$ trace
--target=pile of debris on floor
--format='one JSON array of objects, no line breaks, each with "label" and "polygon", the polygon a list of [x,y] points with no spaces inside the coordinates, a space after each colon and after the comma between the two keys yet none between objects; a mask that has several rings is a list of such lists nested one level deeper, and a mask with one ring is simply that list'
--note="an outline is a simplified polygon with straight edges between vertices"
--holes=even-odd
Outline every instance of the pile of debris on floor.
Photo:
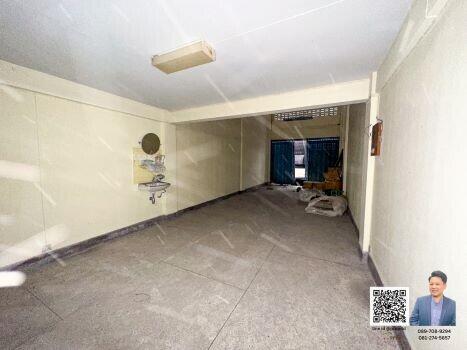
[{"label": "pile of debris on floor", "polygon": [[342,216],[347,209],[347,200],[342,194],[342,173],[341,168],[335,167],[330,167],[327,172],[323,173],[325,181],[323,182],[317,182],[305,181],[303,185],[299,190],[299,199],[304,202],[308,202],[308,206],[305,208],[305,212],[319,215],[330,216],[328,217]]}]

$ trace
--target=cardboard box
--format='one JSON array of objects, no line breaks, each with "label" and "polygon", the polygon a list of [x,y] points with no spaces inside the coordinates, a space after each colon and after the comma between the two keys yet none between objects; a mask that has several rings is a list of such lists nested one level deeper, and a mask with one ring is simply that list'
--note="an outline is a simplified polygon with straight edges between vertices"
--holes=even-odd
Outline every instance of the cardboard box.
[{"label": "cardboard box", "polygon": [[304,181],[303,185],[302,187],[306,189],[314,189],[323,191],[328,190],[341,190],[342,188],[342,181],[338,180],[340,181],[332,181],[318,182]]},{"label": "cardboard box", "polygon": [[327,172],[323,173],[323,175],[326,181],[340,181],[340,168],[336,167],[329,167]]},{"label": "cardboard box", "polygon": [[302,187],[306,189],[315,189],[324,191],[325,189],[325,182],[320,182],[304,181],[303,185]]},{"label": "cardboard box", "polygon": [[324,189],[322,190],[341,190],[342,188],[342,182],[340,181],[325,181],[324,184]]}]

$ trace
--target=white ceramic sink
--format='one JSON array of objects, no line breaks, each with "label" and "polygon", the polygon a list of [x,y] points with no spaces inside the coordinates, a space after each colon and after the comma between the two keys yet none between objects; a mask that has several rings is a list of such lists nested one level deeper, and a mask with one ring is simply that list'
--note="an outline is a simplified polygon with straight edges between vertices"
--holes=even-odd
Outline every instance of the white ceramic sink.
[{"label": "white ceramic sink", "polygon": [[149,192],[153,193],[161,191],[165,191],[170,185],[170,183],[162,181],[153,181],[151,182],[150,182],[138,184],[138,189],[141,190],[149,191]]}]

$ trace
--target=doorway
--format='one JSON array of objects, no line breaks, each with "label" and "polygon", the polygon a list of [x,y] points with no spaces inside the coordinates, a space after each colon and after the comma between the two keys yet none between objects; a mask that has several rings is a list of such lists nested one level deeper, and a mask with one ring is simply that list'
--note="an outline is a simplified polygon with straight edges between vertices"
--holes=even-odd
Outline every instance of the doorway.
[{"label": "doorway", "polygon": [[324,178],[323,173],[327,171],[329,167],[335,166],[339,159],[339,137],[331,137],[329,138],[319,138],[307,139],[306,146],[306,159],[305,164],[308,181],[319,182],[323,182]]},{"label": "doorway", "polygon": [[327,171],[328,167],[333,166],[339,161],[339,137],[329,137],[327,138],[316,138],[293,140],[271,140],[271,182],[284,185],[289,184],[303,183],[305,180],[309,181],[320,182],[324,181],[323,173]]},{"label": "doorway", "polygon": [[294,171],[295,179],[298,183],[299,182],[306,180],[306,169],[305,165],[306,155],[306,144],[307,144],[306,140],[294,140]]}]

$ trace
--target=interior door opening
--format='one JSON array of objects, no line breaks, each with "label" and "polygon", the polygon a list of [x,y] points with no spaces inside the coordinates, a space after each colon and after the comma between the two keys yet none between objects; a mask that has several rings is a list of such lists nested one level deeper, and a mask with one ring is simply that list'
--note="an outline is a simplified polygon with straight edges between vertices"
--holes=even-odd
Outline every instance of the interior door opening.
[{"label": "interior door opening", "polygon": [[305,166],[306,152],[306,140],[294,140],[294,170],[295,180],[298,181],[304,181],[306,178],[306,170]]},{"label": "interior door opening", "polygon": [[271,140],[271,182],[282,185],[293,184],[297,184],[302,185],[304,181],[320,182],[324,181],[323,173],[327,171],[329,167],[335,166],[339,159],[339,137],[329,137],[325,138],[316,138],[293,140]]}]

